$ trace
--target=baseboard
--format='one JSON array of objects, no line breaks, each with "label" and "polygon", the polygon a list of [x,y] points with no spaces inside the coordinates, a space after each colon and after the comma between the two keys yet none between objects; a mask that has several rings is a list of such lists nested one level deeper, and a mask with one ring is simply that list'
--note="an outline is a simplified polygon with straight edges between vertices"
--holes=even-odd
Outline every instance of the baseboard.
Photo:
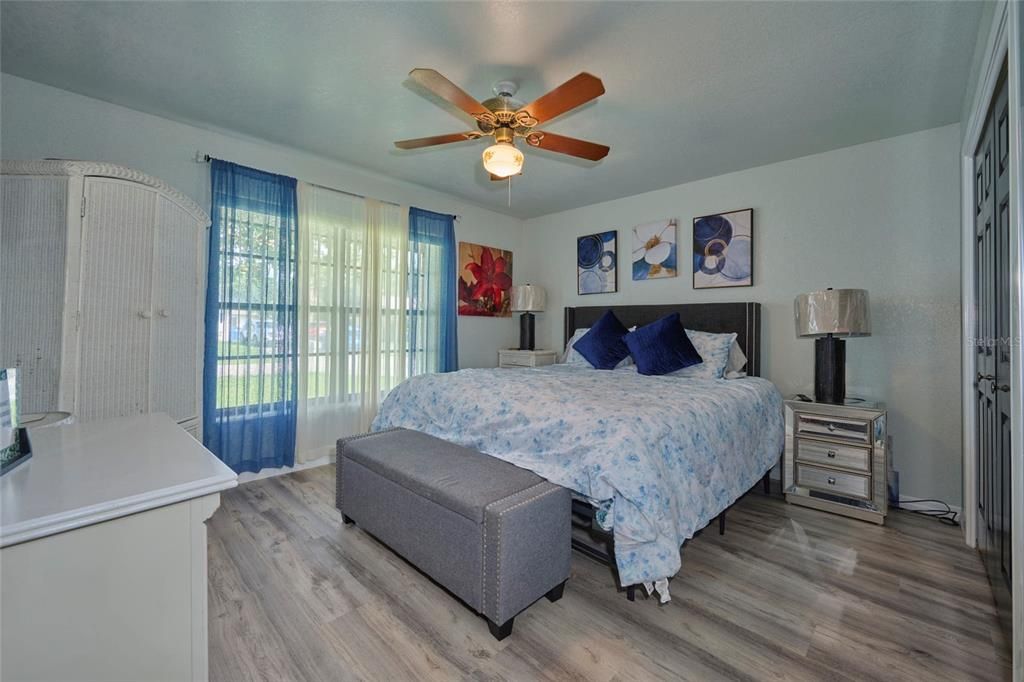
[{"label": "baseboard", "polygon": [[329,465],[334,462],[335,458],[333,454],[328,455],[291,467],[265,468],[257,472],[245,472],[238,475],[238,483],[242,484],[271,477],[285,475],[308,469]]}]

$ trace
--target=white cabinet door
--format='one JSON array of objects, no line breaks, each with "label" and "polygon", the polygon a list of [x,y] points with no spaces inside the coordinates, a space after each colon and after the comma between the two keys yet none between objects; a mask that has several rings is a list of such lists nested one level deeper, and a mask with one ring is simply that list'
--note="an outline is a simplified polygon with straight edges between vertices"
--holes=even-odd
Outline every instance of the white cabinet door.
[{"label": "white cabinet door", "polygon": [[65,284],[65,257],[68,233],[68,177],[9,176],[2,177],[0,196],[0,367],[16,367],[19,371],[21,410],[26,413],[58,410],[59,399]]},{"label": "white cabinet door", "polygon": [[167,198],[160,195],[157,201],[157,217],[154,233],[154,243],[152,353],[150,359],[151,395],[151,411],[167,413],[178,422],[199,416],[198,394],[200,361],[202,350],[199,346],[199,282],[198,249],[199,228],[193,216]]},{"label": "white cabinet door", "polygon": [[79,346],[80,366],[76,405],[76,416],[83,421],[150,412],[150,348],[152,315],[151,286],[153,267],[153,227],[156,215],[158,194],[154,189],[136,183],[90,176],[85,182],[86,213],[83,224],[81,281],[82,285]]}]

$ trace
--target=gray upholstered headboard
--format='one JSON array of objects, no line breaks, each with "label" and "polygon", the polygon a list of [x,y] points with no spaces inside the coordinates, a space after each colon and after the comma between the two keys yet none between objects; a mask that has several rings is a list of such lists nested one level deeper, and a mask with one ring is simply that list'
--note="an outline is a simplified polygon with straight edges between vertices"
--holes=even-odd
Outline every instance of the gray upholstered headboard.
[{"label": "gray upholstered headboard", "polygon": [[741,348],[747,357],[747,375],[760,377],[761,357],[760,303],[752,302],[731,303],[704,303],[575,307],[565,307],[565,325],[563,346],[570,339],[575,329],[589,327],[610,309],[626,327],[645,325],[677,311],[685,328],[716,333],[735,332]]}]

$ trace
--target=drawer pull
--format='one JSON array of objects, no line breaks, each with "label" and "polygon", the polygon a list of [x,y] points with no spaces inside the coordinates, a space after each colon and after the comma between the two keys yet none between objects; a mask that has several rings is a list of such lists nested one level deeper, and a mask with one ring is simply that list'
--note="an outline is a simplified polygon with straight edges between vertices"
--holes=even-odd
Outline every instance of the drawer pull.
[{"label": "drawer pull", "polygon": [[827,457],[832,459],[836,458],[837,454],[838,453],[834,450],[828,450],[827,453]]},{"label": "drawer pull", "polygon": [[828,423],[826,429],[830,432],[834,432],[836,429],[836,425],[833,423]]},{"label": "drawer pull", "polygon": [[835,485],[836,481],[835,477],[829,476],[826,480],[829,485]]}]

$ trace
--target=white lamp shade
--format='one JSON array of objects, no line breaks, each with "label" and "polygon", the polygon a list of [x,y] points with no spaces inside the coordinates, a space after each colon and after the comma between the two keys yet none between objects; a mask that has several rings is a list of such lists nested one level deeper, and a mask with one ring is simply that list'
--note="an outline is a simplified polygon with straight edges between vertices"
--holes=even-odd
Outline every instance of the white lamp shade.
[{"label": "white lamp shade", "polygon": [[830,334],[837,336],[869,336],[871,332],[870,324],[868,291],[861,289],[830,289],[798,295],[795,300],[796,331],[798,336],[823,336]]},{"label": "white lamp shade", "polygon": [[511,311],[516,312],[538,312],[543,311],[546,303],[546,292],[541,286],[526,284],[526,285],[513,286],[511,294]]},{"label": "white lamp shade", "polygon": [[486,148],[482,155],[484,168],[490,173],[503,178],[518,174],[521,170],[524,162],[524,155],[509,142],[500,142]]}]

